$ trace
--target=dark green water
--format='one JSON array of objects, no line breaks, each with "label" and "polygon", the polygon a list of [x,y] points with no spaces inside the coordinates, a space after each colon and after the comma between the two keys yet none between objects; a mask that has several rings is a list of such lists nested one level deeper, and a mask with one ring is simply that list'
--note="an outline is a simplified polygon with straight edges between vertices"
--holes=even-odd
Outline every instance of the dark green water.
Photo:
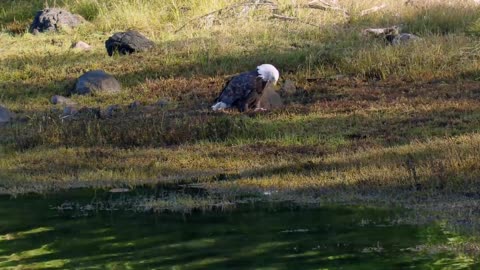
[{"label": "dark green water", "polygon": [[445,243],[453,237],[436,225],[422,227],[409,225],[392,225],[398,217],[398,212],[363,208],[332,207],[322,208],[300,208],[290,205],[259,204],[238,206],[233,211],[183,214],[173,214],[135,213],[131,211],[82,211],[78,210],[60,211],[51,208],[67,201],[83,204],[93,201],[110,200],[114,195],[92,196],[74,192],[46,197],[30,196],[14,199],[0,196],[0,269],[370,269],[480,269],[480,265],[460,256],[446,253],[430,253],[411,250],[419,245]]}]

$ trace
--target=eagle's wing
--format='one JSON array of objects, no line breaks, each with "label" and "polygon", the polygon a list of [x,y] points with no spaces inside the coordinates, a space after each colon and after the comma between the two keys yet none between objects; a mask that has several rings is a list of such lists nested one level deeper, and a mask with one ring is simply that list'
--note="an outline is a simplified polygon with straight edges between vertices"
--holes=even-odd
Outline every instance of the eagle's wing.
[{"label": "eagle's wing", "polygon": [[226,89],[230,82],[233,78],[234,77],[229,77],[231,78],[228,78],[224,84],[224,86],[218,97],[213,101],[215,102],[219,102],[222,96],[226,90]]},{"label": "eagle's wing", "polygon": [[223,102],[227,104],[232,105],[236,102],[240,100],[245,99],[251,92],[256,90],[256,79],[257,77],[255,73],[248,72],[250,73],[243,73],[233,77],[227,82],[221,93],[217,99],[217,102]]},{"label": "eagle's wing", "polygon": [[253,107],[257,108],[259,106],[259,102],[262,96],[264,90],[267,84],[261,77],[256,77],[254,83],[254,88],[250,91],[246,95],[241,101],[238,105],[240,111],[245,111]]}]

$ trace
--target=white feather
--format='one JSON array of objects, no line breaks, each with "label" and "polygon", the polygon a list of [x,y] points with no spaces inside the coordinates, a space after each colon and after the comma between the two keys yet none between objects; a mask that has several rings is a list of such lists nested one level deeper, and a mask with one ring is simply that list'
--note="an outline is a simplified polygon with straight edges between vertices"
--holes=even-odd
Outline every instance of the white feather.
[{"label": "white feather", "polygon": [[257,66],[257,72],[259,73],[259,77],[260,77],[265,81],[269,81],[273,83],[275,85],[279,78],[279,72],[273,65],[269,64],[263,64],[259,66]]},{"label": "white feather", "polygon": [[212,106],[212,109],[215,111],[223,109],[228,108],[228,105],[226,103],[222,102],[220,102],[216,103],[216,104]]}]

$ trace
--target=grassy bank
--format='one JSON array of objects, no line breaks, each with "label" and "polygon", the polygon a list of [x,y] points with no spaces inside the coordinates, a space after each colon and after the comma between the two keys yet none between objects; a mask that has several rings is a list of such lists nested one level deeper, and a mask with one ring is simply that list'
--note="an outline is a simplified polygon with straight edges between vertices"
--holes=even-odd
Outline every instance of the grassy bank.
[{"label": "grassy bank", "polygon": [[[277,12],[297,19],[289,22],[273,19],[268,5],[247,9],[243,6],[228,8],[231,1],[109,1],[87,0],[56,1],[56,5],[65,7],[84,16],[90,22],[77,29],[34,36],[25,32],[36,11],[45,5],[43,1],[5,1],[0,4],[0,62],[0,103],[16,113],[18,121],[0,128],[0,193],[16,195],[28,192],[45,192],[76,187],[130,187],[163,183],[197,184],[224,201],[232,202],[250,196],[256,197],[268,192],[270,199],[315,202],[365,203],[399,205],[427,211],[423,218],[446,219],[453,225],[478,233],[479,161],[480,142],[479,67],[480,51],[478,47],[479,8],[466,1],[452,5],[444,1],[431,1],[408,5],[400,1],[338,1],[350,16],[337,11],[303,8],[301,1],[278,1]],[[261,114],[212,113],[209,107],[228,76],[254,67],[267,61],[278,67],[282,76],[280,86],[286,78],[296,82],[297,91],[285,95],[285,108]],[[123,105],[123,110],[111,118],[97,118],[87,115],[71,120],[59,118],[63,107],[51,105],[49,100],[52,95],[65,93],[79,75],[92,69],[104,69],[122,82],[123,92],[115,96],[73,96],[73,100],[83,106],[103,108],[113,104]],[[112,33],[129,28],[140,30],[158,44],[153,51],[124,57],[108,57],[103,43]],[[422,40],[403,46],[387,46],[383,40],[363,35],[362,30],[368,27],[385,27],[402,23],[403,30],[420,36]],[[159,100],[169,101],[167,107],[143,106],[136,110],[126,109],[133,100],[152,105]],[[84,40],[94,47],[89,53],[70,49],[71,42]],[[385,9],[363,16],[361,11],[385,3]],[[222,7],[224,11],[209,17],[197,17]]]}]

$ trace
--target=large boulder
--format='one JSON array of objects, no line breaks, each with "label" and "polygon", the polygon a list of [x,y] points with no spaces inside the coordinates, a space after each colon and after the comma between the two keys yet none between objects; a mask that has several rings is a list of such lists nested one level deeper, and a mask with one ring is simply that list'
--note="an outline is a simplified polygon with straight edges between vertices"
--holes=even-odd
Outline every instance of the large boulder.
[{"label": "large boulder", "polygon": [[137,52],[147,51],[154,47],[154,42],[150,40],[138,32],[133,30],[125,32],[120,32],[116,33],[108,39],[105,43],[108,55],[111,56],[116,52],[123,55],[129,54]]},{"label": "large boulder", "polygon": [[63,9],[57,8],[46,8],[46,9],[38,11],[30,27],[30,32],[35,34],[41,32],[56,31],[64,27],[74,28],[86,21],[81,15],[73,14]]},{"label": "large boulder", "polygon": [[268,88],[265,88],[262,95],[260,99],[260,107],[268,110],[282,107],[283,103],[282,99],[278,93],[271,87],[266,87]]},{"label": "large boulder", "polygon": [[2,106],[0,106],[0,125],[5,124],[11,122],[13,118],[13,114],[6,108]]},{"label": "large boulder", "polygon": [[121,85],[112,75],[108,74],[102,70],[94,70],[85,73],[77,79],[77,81],[74,87],[70,92],[70,94],[77,94],[82,95],[102,93],[108,94],[112,94],[117,93],[121,91]]}]

